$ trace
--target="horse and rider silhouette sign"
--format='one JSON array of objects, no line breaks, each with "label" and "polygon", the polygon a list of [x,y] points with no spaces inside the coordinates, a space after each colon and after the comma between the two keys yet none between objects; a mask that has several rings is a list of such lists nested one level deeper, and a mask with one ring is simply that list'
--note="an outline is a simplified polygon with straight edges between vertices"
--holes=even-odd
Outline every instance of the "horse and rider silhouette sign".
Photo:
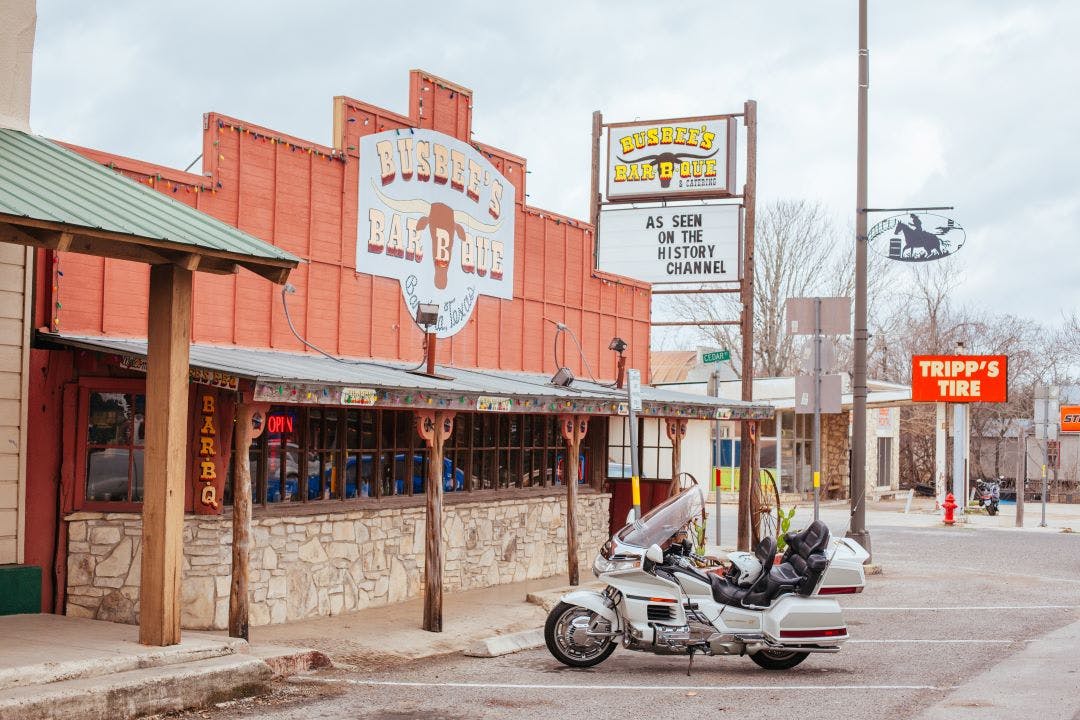
[{"label": "horse and rider silhouette sign", "polygon": [[868,242],[880,253],[890,259],[905,262],[923,262],[941,259],[953,254],[965,245],[966,234],[962,227],[951,218],[935,214],[910,212],[891,216],[876,223],[868,232]]}]

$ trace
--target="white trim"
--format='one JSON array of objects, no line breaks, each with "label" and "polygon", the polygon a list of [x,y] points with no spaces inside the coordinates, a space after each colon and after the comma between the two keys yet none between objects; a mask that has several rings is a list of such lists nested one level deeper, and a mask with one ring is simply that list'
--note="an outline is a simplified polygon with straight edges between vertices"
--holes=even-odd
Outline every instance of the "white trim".
[{"label": "white trim", "polygon": [[435,688],[494,690],[586,690],[619,691],[737,691],[762,690],[769,691],[874,690],[951,690],[956,686],[919,685],[863,685],[855,684],[821,685],[802,684],[798,685],[769,685],[765,684],[747,685],[654,685],[632,684],[540,684],[400,681],[367,680],[348,678],[323,678],[298,676],[287,679],[293,684],[341,684],[370,687]]}]

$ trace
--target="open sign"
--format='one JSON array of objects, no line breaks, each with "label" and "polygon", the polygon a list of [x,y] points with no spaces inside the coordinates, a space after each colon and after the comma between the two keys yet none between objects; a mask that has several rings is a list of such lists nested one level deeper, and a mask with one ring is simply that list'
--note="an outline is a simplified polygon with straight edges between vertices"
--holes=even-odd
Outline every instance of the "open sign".
[{"label": "open sign", "polygon": [[273,434],[286,434],[294,432],[294,417],[291,415],[269,415],[266,419],[266,432]]}]

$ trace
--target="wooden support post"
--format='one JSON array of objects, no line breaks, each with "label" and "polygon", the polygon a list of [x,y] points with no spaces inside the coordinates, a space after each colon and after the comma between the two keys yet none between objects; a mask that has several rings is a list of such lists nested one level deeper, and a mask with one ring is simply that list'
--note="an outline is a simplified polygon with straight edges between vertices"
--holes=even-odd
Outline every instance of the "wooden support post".
[{"label": "wooden support post", "polygon": [[455,412],[447,411],[416,411],[415,416],[417,432],[430,448],[429,468],[426,484],[426,518],[424,612],[423,629],[432,632],[442,632],[442,542],[443,450],[445,442],[452,435]]},{"label": "wooden support post", "polygon": [[162,647],[180,642],[180,608],[183,523],[188,439],[189,352],[190,338],[192,273],[173,264],[150,267],[146,393],[145,492],[143,507],[142,553],[140,599],[140,643]]},{"label": "wooden support post", "polygon": [[566,444],[567,459],[564,480],[567,490],[567,525],[566,529],[568,570],[569,584],[575,586],[579,584],[579,565],[576,520],[577,486],[580,473],[579,457],[581,444],[588,430],[588,417],[583,415],[563,415],[559,417],[561,433]]},{"label": "wooden support post", "polygon": [[669,487],[669,497],[673,497],[680,492],[681,458],[681,446],[687,430],[687,420],[667,418],[665,422],[667,435],[672,444],[672,478]]},{"label": "wooden support post", "polygon": [[[744,217],[743,254],[742,301],[741,396],[742,401],[753,401],[754,357],[754,268],[756,205],[756,153],[757,140],[756,101],[748,100],[744,106],[744,121],[747,130],[746,151],[746,178],[743,194]],[[745,420],[741,425],[740,478],[737,535],[737,550],[750,551],[751,525],[750,499],[751,495],[749,481],[756,478],[753,474],[751,423]]]},{"label": "wooden support post", "polygon": [[232,530],[232,566],[229,611],[229,636],[249,640],[249,594],[248,587],[251,544],[252,482],[248,458],[253,434],[253,417],[257,411],[266,412],[258,406],[251,404],[240,404],[237,409],[234,428],[234,475]]}]

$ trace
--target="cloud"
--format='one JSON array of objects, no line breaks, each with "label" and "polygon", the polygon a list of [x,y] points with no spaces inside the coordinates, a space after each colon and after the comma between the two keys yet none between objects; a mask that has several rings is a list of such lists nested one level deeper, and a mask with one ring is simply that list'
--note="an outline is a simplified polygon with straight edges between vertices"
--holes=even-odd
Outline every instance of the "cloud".
[{"label": "cloud", "polygon": [[[37,132],[174,167],[184,167],[201,151],[200,116],[211,109],[318,142],[330,142],[332,96],[344,94],[405,113],[407,71],[418,66],[475,90],[474,137],[529,158],[529,203],[582,218],[588,211],[590,113],[601,109],[607,121],[739,111],[747,97],[759,101],[759,199],[802,198],[825,201],[842,223],[854,218],[855,172],[856,20],[854,3],[642,2],[561,1],[522,3],[414,1],[405,13],[396,6],[363,3],[195,2],[171,5],[130,0],[100,4],[58,0],[39,4],[32,121]],[[1080,99],[1072,90],[1079,61],[1073,36],[1080,21],[1080,5],[1067,2],[1015,2],[1004,0],[913,1],[902,3],[870,2],[870,199],[876,206],[952,205],[970,240],[956,260],[967,272],[958,296],[970,303],[1044,319],[1080,306],[1073,236],[1080,223],[1080,142]]]}]

